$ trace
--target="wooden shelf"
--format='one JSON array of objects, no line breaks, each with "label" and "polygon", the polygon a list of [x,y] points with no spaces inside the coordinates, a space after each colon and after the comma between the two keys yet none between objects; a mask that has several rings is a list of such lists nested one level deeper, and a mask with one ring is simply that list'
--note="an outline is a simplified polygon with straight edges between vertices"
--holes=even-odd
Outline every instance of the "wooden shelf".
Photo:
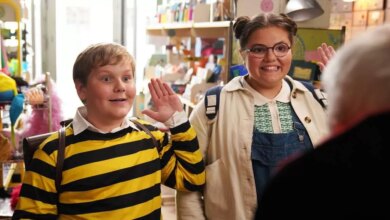
[{"label": "wooden shelf", "polygon": [[182,37],[187,36],[199,36],[212,38],[219,37],[223,37],[227,38],[229,33],[230,21],[220,21],[218,22],[200,22],[196,23],[190,22],[166,23],[162,24],[154,24],[147,27],[147,32],[149,35],[162,36],[168,36],[172,35],[171,31],[174,31],[174,35]]},{"label": "wooden shelf", "polygon": [[155,24],[148,26],[147,29],[149,31],[165,29],[187,29],[192,28],[193,24],[192,22],[179,22],[177,23],[171,23]]},{"label": "wooden shelf", "polygon": [[225,28],[229,27],[230,23],[230,21],[221,21],[217,22],[200,22],[196,23],[192,22],[184,22],[170,23],[166,23],[149,25],[147,28],[148,31],[159,30],[164,29],[168,30],[169,29],[182,29],[201,28]]},{"label": "wooden shelf", "polygon": [[193,27],[196,28],[228,28],[230,25],[230,21],[220,21],[216,22],[203,22],[193,23]]}]

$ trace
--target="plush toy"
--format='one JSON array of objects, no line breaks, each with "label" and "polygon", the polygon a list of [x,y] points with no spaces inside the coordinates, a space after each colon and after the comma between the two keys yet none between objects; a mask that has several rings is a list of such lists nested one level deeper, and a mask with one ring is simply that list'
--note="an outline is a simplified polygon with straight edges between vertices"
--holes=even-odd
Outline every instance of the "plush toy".
[{"label": "plush toy", "polygon": [[6,104],[10,103],[10,109],[11,131],[11,142],[13,147],[16,147],[15,132],[15,127],[16,121],[19,116],[23,110],[24,104],[24,95],[22,94],[18,94],[16,81],[7,75],[1,72],[0,73],[0,102],[6,103]]},{"label": "plush toy", "polygon": [[[61,100],[57,93],[56,88],[54,81],[50,79],[45,86],[51,88],[49,89],[41,87],[35,88],[30,88],[28,92],[26,92],[26,96],[29,104],[31,104],[32,108],[31,114],[28,114],[28,116],[23,123],[25,127],[20,131],[20,135],[22,138],[45,133],[57,130],[61,127],[60,123],[63,119],[61,107]],[[50,102],[47,101],[50,97]]]},{"label": "plush toy", "polygon": [[2,72],[0,72],[0,102],[11,102],[16,95],[17,95],[17,86],[15,80],[13,79],[9,76]]}]

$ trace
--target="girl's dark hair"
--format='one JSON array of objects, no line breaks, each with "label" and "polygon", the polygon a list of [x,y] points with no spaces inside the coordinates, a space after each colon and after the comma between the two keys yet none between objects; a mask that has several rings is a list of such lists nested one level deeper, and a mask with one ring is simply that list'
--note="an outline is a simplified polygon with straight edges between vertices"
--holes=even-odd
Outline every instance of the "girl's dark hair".
[{"label": "girl's dark hair", "polygon": [[296,34],[297,30],[297,24],[290,18],[284,14],[275,14],[269,13],[271,14],[260,14],[252,18],[252,19],[247,16],[241,16],[236,19],[233,28],[235,38],[239,40],[240,46],[241,48],[245,48],[249,38],[253,32],[259,29],[269,27],[279,27],[287,31],[290,42],[293,44],[293,39]]}]

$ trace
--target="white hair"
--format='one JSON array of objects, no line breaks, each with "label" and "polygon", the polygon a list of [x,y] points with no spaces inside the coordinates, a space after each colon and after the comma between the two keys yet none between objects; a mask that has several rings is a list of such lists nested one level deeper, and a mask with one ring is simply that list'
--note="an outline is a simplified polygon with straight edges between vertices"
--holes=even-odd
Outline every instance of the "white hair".
[{"label": "white hair", "polygon": [[322,75],[322,80],[324,88],[328,95],[329,104],[328,109],[330,126],[332,129],[335,125],[342,124],[347,124],[354,120],[383,111],[390,110],[390,24],[386,24],[369,30],[353,39],[342,46],[326,67]]}]

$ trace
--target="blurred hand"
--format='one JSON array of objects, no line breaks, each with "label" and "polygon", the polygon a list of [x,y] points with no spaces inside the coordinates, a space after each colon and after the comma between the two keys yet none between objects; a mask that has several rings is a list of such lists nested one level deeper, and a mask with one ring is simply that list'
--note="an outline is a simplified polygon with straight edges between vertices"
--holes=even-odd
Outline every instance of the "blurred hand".
[{"label": "blurred hand", "polygon": [[143,110],[142,113],[157,121],[164,123],[165,122],[172,117],[172,116],[176,111],[180,112],[183,111],[183,106],[177,94],[164,82],[159,79],[152,79],[148,84],[149,89],[154,106],[152,107],[157,111],[153,111],[149,109]]},{"label": "blurred hand", "polygon": [[332,46],[328,46],[326,43],[322,43],[320,47],[317,48],[317,50],[321,58],[321,61],[317,63],[319,66],[322,73],[324,69],[327,64],[332,57],[334,56],[335,52],[334,48]]}]

